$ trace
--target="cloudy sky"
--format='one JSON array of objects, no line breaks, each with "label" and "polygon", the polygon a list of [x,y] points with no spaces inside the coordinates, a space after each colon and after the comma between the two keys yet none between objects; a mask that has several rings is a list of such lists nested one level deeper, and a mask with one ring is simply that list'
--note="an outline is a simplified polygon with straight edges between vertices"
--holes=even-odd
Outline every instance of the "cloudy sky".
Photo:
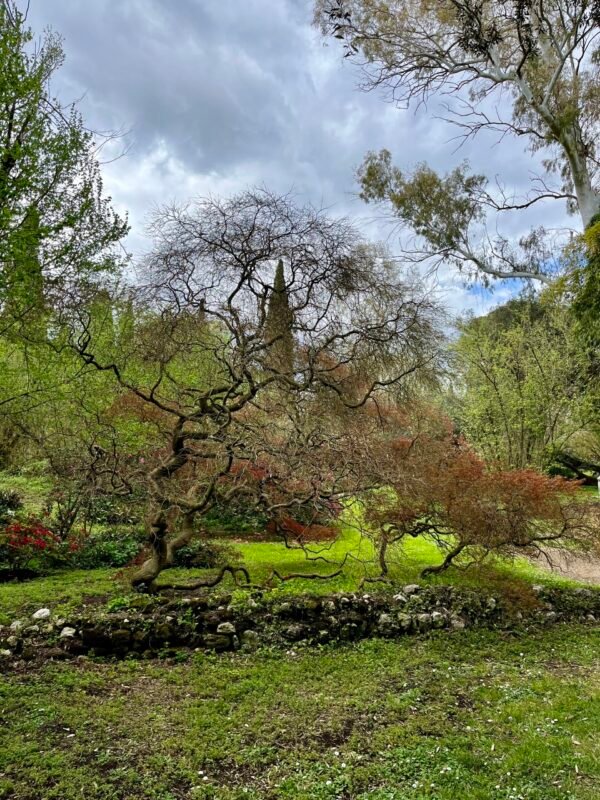
[{"label": "cloudy sky", "polygon": [[[467,158],[475,169],[492,177],[500,173],[506,183],[519,184],[532,170],[532,159],[520,142],[479,141],[456,152],[455,130],[435,117],[435,103],[417,113],[396,109],[377,94],[357,91],[358,71],[342,58],[337,42],[325,42],[311,24],[312,0],[30,0],[29,22],[37,34],[49,26],[63,36],[66,61],[53,86],[63,101],[79,100],[87,124],[95,130],[117,129],[126,131],[127,154],[104,168],[107,189],[118,208],[128,211],[133,230],[128,244],[135,254],[149,245],[143,231],[148,212],[161,202],[214,193],[226,195],[257,183],[282,192],[293,190],[301,200],[329,207],[334,214],[352,216],[370,239],[386,237],[390,230],[375,218],[377,212],[356,198],[355,171],[367,150],[388,147],[402,167],[425,161],[444,172]],[[442,273],[440,281],[445,301],[454,309],[470,308],[478,314],[506,298],[512,289],[501,285],[494,294],[466,289],[452,276]]]}]

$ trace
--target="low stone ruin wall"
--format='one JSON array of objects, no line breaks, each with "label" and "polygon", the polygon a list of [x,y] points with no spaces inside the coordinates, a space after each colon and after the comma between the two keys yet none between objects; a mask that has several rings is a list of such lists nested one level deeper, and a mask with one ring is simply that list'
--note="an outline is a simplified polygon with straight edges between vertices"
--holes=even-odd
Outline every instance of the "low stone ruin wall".
[{"label": "low stone ruin wall", "polygon": [[233,599],[230,595],[213,594],[175,599],[140,599],[140,606],[116,612],[98,611],[72,615],[67,619],[58,619],[49,608],[40,609],[29,619],[16,619],[8,626],[0,626],[0,662],[41,658],[66,658],[83,654],[114,657],[169,655],[183,648],[222,652],[268,645],[290,646],[296,643],[348,642],[370,637],[395,638],[437,630],[457,630],[475,626],[508,628],[514,626],[573,621],[594,623],[600,620],[600,590],[534,587],[530,600],[519,608],[491,595],[447,586],[424,587],[410,584],[394,595],[341,594],[319,597],[311,595],[295,596],[260,594]]}]

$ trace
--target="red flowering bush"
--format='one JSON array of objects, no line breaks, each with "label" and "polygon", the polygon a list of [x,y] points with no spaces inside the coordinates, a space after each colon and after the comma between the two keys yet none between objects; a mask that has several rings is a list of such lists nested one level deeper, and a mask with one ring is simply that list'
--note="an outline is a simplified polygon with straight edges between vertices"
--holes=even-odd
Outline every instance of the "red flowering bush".
[{"label": "red flowering bush", "polygon": [[9,570],[19,570],[33,565],[38,566],[51,559],[52,554],[57,554],[61,543],[59,537],[45,526],[42,522],[35,518],[29,518],[23,521],[16,520],[0,531],[0,561]]}]

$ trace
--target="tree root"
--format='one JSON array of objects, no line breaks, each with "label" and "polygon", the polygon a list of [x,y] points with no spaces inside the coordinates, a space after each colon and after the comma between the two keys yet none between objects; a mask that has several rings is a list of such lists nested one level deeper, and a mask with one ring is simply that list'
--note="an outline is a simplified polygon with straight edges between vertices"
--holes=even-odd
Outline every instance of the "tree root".
[{"label": "tree root", "polygon": [[343,566],[334,572],[325,575],[317,573],[291,573],[287,575],[283,575],[273,568],[272,572],[265,583],[267,587],[276,578],[282,582],[298,579],[319,580],[327,580],[339,576],[343,570]]},{"label": "tree root", "polygon": [[[215,586],[222,582],[226,574],[230,574],[232,577],[236,586],[248,587],[252,586],[250,576],[248,570],[242,566],[238,566],[224,565],[215,577],[203,580],[199,580],[189,584],[162,584],[156,588],[161,591],[166,589],[176,591],[192,591],[201,588],[210,588]],[[245,579],[245,583],[240,583],[237,576],[240,572]]]},{"label": "tree root", "polygon": [[366,576],[361,579],[359,586],[359,590],[363,590],[365,583],[379,583],[392,584],[393,582],[391,578],[385,575],[377,575],[379,576],[372,577]]}]

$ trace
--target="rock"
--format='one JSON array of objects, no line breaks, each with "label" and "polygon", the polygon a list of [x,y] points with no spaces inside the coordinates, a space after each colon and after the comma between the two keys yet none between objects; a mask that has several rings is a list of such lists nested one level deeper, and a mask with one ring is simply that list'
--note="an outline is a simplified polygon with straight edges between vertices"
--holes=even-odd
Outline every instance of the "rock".
[{"label": "rock", "polygon": [[[44,651],[44,655],[45,659],[62,660],[68,658],[68,654],[62,649],[58,647],[53,647],[55,648],[50,648]],[[29,659],[33,658],[33,654],[24,652],[23,655]]]},{"label": "rock", "polygon": [[330,615],[334,615],[336,611],[336,605],[334,601],[329,599],[322,602],[322,608],[325,613]]},{"label": "rock", "polygon": [[339,636],[342,640],[351,641],[359,638],[360,631],[359,626],[355,623],[350,622],[345,624],[341,627]]},{"label": "rock", "polygon": [[217,630],[217,634],[233,635],[237,632],[234,624],[230,622],[223,622],[218,625]]},{"label": "rock", "polygon": [[18,637],[14,635],[10,635],[5,641],[6,643],[9,647],[16,648],[19,642],[20,641]]},{"label": "rock", "polygon": [[412,618],[409,614],[401,612],[397,616],[398,622],[402,630],[407,631],[412,627],[413,622]]},{"label": "rock", "polygon": [[299,624],[292,624],[285,629],[283,633],[284,637],[292,641],[298,641],[306,637],[306,626]]},{"label": "rock", "polygon": [[132,639],[134,648],[139,651],[142,651],[146,649],[148,645],[150,636],[148,632],[144,630],[138,630],[133,632]]},{"label": "rock", "polygon": [[592,615],[591,613],[586,616],[586,620],[590,622],[596,622],[596,618],[593,613]]},{"label": "rock", "polygon": [[12,654],[10,650],[8,649],[0,649],[0,657],[5,658],[9,658]]},{"label": "rock", "polygon": [[444,614],[438,611],[433,611],[431,615],[431,620],[434,627],[441,628],[445,626],[446,622],[446,618]]},{"label": "rock", "polygon": [[61,628],[66,625],[66,620],[62,618],[60,618],[56,620],[55,624],[57,628]]},{"label": "rock", "polygon": [[222,652],[231,649],[232,645],[231,639],[229,636],[216,634],[207,634],[204,638],[204,644],[206,649],[214,650],[217,652]]},{"label": "rock", "polygon": [[250,649],[254,649],[257,648],[260,642],[260,638],[256,631],[252,630],[245,630],[241,635],[242,644]]},{"label": "rock", "polygon": [[118,630],[111,631],[109,635],[110,647],[118,650],[122,650],[127,648],[131,640],[131,633],[129,630],[121,629],[116,629]]},{"label": "rock", "polygon": [[495,610],[497,606],[497,602],[496,598],[492,597],[489,597],[486,602],[486,607],[490,610]]},{"label": "rock", "polygon": [[24,629],[24,633],[29,634],[36,634],[40,632],[40,626],[38,625],[31,625]]},{"label": "rock", "polygon": [[406,585],[403,589],[404,594],[407,596],[413,595],[417,593],[421,590],[421,587],[417,584],[409,584],[411,585]]},{"label": "rock", "polygon": [[164,643],[169,641],[173,635],[174,631],[172,626],[168,622],[164,622],[157,625],[154,630],[154,637],[161,642]]},{"label": "rock", "polygon": [[59,638],[64,639],[69,639],[73,638],[76,634],[76,629],[72,627],[65,626],[61,631]]},{"label": "rock", "polygon": [[381,613],[378,619],[377,626],[379,632],[385,635],[389,635],[393,634],[396,628],[396,624],[395,621],[391,615],[387,613]]},{"label": "rock", "polygon": [[50,609],[46,608],[41,608],[32,615],[32,619],[36,620],[43,620],[48,619],[51,615]]},{"label": "rock", "polygon": [[82,631],[82,637],[85,646],[95,649],[96,648],[108,649],[110,646],[110,636],[108,631],[99,625],[92,627],[84,627]]},{"label": "rock", "polygon": [[23,626],[23,621],[21,620],[14,620],[10,625],[10,630],[12,631],[16,631],[20,630]]},{"label": "rock", "polygon": [[416,616],[418,626],[420,630],[426,630],[431,627],[432,623],[432,615],[428,613],[421,613]]},{"label": "rock", "polygon": [[313,597],[308,597],[303,600],[302,606],[303,610],[309,615],[313,615],[320,610],[321,606],[321,602],[319,598]]},{"label": "rock", "polygon": [[464,619],[457,615],[452,615],[450,618],[450,627],[456,630],[461,630],[466,627],[466,623]]},{"label": "rock", "polygon": [[403,593],[399,593],[395,595],[394,594],[393,599],[396,603],[400,603],[405,604],[407,599],[405,595]]}]

